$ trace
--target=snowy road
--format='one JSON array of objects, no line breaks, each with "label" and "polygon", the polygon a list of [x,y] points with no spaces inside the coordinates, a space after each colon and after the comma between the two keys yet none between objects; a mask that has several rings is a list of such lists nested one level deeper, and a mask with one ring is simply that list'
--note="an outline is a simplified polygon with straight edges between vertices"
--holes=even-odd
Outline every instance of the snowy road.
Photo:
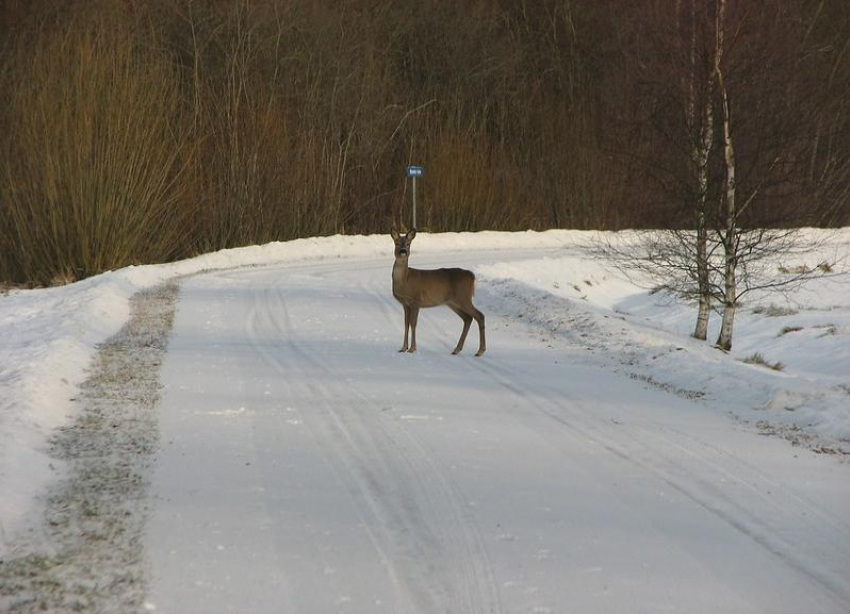
[{"label": "snowy road", "polygon": [[[185,282],[162,376],[161,451],[153,484],[155,508],[145,539],[153,576],[148,607],[162,613],[469,613],[801,613],[850,612],[850,502],[847,464],[759,435],[720,412],[610,372],[582,347],[542,334],[522,319],[500,317],[501,298],[481,282],[475,302],[487,314],[488,354],[475,359],[470,344],[461,356],[450,356],[462,324],[446,307],[421,312],[417,355],[400,354],[403,315],[390,293],[390,239],[386,259],[234,270],[197,276]],[[506,254],[471,252],[410,258],[412,266],[479,266],[501,260],[540,257],[541,250]]]}]

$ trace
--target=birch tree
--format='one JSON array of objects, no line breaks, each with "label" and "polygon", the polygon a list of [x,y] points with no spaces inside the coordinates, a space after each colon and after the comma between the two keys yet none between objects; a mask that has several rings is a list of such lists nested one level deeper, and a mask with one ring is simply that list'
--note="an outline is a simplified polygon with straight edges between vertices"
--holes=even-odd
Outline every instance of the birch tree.
[{"label": "birch tree", "polygon": [[600,250],[616,267],[630,275],[636,273],[656,289],[663,289],[697,304],[697,316],[692,337],[706,341],[714,294],[710,276],[713,268],[708,264],[718,247],[713,241],[717,237],[709,233],[715,213],[712,200],[716,191],[710,169],[712,154],[715,149],[715,44],[712,28],[714,24],[711,4],[697,0],[679,0],[671,15],[668,2],[655,3],[641,27],[649,33],[636,38],[648,47],[630,52],[636,57],[628,72],[632,72],[647,107],[643,120],[648,127],[647,138],[661,137],[668,145],[663,151],[655,150],[652,158],[644,161],[644,170],[682,221],[672,220],[664,230],[638,231],[627,240],[607,244]]},{"label": "birch tree", "polygon": [[732,120],[722,61],[725,41],[725,24],[726,0],[718,0],[715,35],[716,43],[714,58],[714,71],[720,102],[725,170],[724,189],[722,193],[721,218],[726,223],[717,230],[723,250],[724,259],[723,278],[723,313],[720,333],[716,345],[721,349],[727,350],[731,349],[734,318],[737,306],[736,273],[740,235],[738,231],[737,188],[737,167],[732,130]]},{"label": "birch tree", "polygon": [[[824,110],[843,108],[810,86],[807,68],[822,66],[835,74],[844,46],[832,55],[813,60],[806,41],[816,22],[807,22],[804,8],[777,0],[757,0],[759,11],[725,0],[687,0],[677,3],[676,42],[665,49],[663,39],[656,64],[645,50],[636,63],[638,78],[650,83],[649,138],[660,132],[664,142],[685,144],[678,152],[689,164],[676,166],[668,151],[656,150],[655,159],[647,161],[648,177],[667,167],[673,176],[656,182],[660,187],[683,185],[685,190],[665,192],[673,199],[680,198],[686,212],[685,227],[639,232],[613,246],[609,243],[600,251],[631,278],[633,273],[653,287],[698,303],[697,322],[692,336],[706,340],[712,305],[722,316],[716,346],[726,351],[732,347],[735,315],[743,297],[756,291],[781,291],[833,270],[833,262],[802,263],[818,246],[798,228],[817,219],[819,191],[843,187],[840,166],[824,162],[818,190],[800,189],[794,180],[821,151]],[[669,51],[676,48],[688,61],[683,67]],[[670,94],[670,82],[679,84],[678,93]],[[682,121],[678,129],[675,120],[677,104]],[[847,163],[841,154],[831,161]],[[670,136],[677,129],[682,131],[677,139]],[[810,136],[819,124],[818,137]],[[654,32],[664,31],[656,22]],[[664,14],[657,11],[647,19]]]},{"label": "birch tree", "polygon": [[[713,284],[712,293],[722,307],[722,320],[716,346],[727,351],[732,347],[735,317],[742,297],[755,291],[780,291],[820,276],[833,274],[835,262],[799,263],[821,246],[801,230],[800,226],[814,217],[819,204],[787,188],[787,176],[797,173],[811,155],[811,128],[820,116],[823,100],[802,87],[800,63],[806,52],[803,20],[779,0],[765,1],[760,16],[742,10],[732,17],[726,0],[716,0],[714,78],[722,155],[722,184],[717,222],[713,230],[721,250],[716,263],[709,259],[709,277],[718,280]],[[795,199],[800,208],[796,215],[769,216],[769,206],[776,198]],[[745,183],[741,173],[741,157],[738,145],[743,137],[748,141]],[[737,90],[733,91],[729,74],[730,66],[738,69]],[[747,45],[737,39],[743,32],[751,38]],[[762,210],[753,216],[750,211],[758,205]],[[730,53],[738,53],[737,62],[731,62]]]},{"label": "birch tree", "polygon": [[[695,236],[695,265],[698,311],[693,337],[706,341],[711,307],[711,298],[709,268],[710,249],[708,243],[708,224],[707,215],[709,171],[708,166],[714,138],[714,116],[712,100],[714,79],[713,72],[705,81],[705,95],[697,99],[697,84],[701,76],[698,70],[698,23],[696,0],[690,0],[690,68],[687,107],[687,125],[689,135],[699,135],[692,143],[691,162],[697,188],[694,205],[696,231]],[[702,124],[697,121],[698,115],[702,116]]]}]

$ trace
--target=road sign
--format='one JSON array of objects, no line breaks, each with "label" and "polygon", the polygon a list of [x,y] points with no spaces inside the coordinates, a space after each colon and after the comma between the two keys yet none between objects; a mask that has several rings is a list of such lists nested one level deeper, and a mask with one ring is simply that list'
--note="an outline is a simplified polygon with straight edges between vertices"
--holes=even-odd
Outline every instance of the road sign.
[{"label": "road sign", "polygon": [[412,219],[413,224],[412,228],[416,229],[416,177],[424,177],[424,167],[418,166],[407,166],[407,176],[412,178],[412,192],[413,196]]}]

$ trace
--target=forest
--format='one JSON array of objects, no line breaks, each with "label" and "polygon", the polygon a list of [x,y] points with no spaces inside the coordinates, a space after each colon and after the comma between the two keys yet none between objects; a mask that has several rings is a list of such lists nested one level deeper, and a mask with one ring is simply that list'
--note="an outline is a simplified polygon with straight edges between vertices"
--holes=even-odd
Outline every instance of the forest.
[{"label": "forest", "polygon": [[[413,163],[426,169],[417,186],[419,231],[659,228],[663,229],[833,227],[850,225],[850,3],[843,0],[495,0],[394,2],[375,0],[0,0],[0,282],[31,285],[62,283],[131,264],[164,262],[218,249],[314,235],[376,233],[409,226],[410,186],[404,170]],[[730,192],[738,193],[734,218],[728,217]],[[730,176],[729,152],[734,141],[734,171]]]}]

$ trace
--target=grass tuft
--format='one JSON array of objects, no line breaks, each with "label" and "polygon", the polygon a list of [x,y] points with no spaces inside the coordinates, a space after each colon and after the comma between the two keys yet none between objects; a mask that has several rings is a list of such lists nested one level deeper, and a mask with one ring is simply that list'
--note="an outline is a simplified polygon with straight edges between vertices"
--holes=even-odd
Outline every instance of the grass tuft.
[{"label": "grass tuft", "polygon": [[791,308],[784,307],[771,304],[768,306],[757,306],[752,309],[752,314],[763,315],[767,317],[781,317],[799,314],[799,312]]},{"label": "grass tuft", "polygon": [[784,371],[785,365],[781,362],[769,363],[760,352],[755,352],[755,353],[743,359],[743,362],[747,364],[752,364],[764,366],[776,371]]}]

